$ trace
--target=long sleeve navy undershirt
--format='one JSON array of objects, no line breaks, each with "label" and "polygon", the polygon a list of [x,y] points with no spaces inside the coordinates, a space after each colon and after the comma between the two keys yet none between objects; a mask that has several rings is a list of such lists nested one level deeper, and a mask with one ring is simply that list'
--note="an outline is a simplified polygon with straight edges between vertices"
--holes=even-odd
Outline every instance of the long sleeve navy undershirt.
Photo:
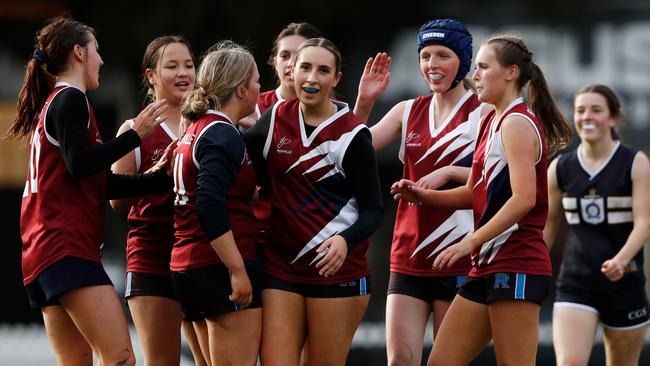
[{"label": "long sleeve navy undershirt", "polygon": [[58,142],[67,168],[72,177],[76,179],[83,179],[104,170],[108,170],[106,192],[107,199],[114,199],[141,195],[152,192],[172,188],[173,182],[164,171],[149,174],[127,175],[121,175],[110,172],[110,165],[143,143],[135,130],[130,130],[113,139],[101,144],[89,145],[88,138],[89,111],[85,94],[79,90],[71,87],[60,92],[54,99],[48,110],[45,122],[45,128],[48,134]]},{"label": "long sleeve navy undershirt", "polygon": [[231,229],[227,213],[227,198],[229,189],[237,177],[245,152],[245,146],[239,132],[231,126],[223,123],[218,123],[211,126],[204,132],[196,143],[196,157],[200,167],[199,170],[196,194],[196,208],[201,226],[211,242]]},{"label": "long sleeve navy undershirt", "polygon": [[[379,178],[375,155],[370,132],[364,129],[355,136],[347,149],[342,163],[351,192],[356,199],[359,207],[359,215],[357,221],[347,229],[338,234],[345,238],[348,245],[348,250],[352,251],[358,244],[369,237],[380,225],[384,216],[383,205],[380,190]],[[253,127],[248,130],[244,136],[248,152],[258,175],[258,180],[263,185],[268,184],[267,162],[263,155],[263,151],[270,125],[272,107],[270,108],[260,117]],[[305,124],[307,135],[311,134],[316,128]]]}]

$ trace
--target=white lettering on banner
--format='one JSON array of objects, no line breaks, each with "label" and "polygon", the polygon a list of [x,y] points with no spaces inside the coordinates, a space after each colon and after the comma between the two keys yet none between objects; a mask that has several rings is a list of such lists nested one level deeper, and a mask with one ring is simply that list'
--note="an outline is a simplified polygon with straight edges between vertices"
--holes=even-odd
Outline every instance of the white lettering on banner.
[{"label": "white lettering on banner", "polygon": [[[647,53],[650,48],[650,21],[636,21],[619,25],[611,23],[597,23],[587,37],[583,37],[567,28],[539,25],[535,26],[512,24],[494,28],[469,24],[466,27],[471,30],[474,40],[474,56],[478,50],[481,41],[493,34],[505,31],[521,35],[533,53],[535,62],[540,66],[556,97],[564,114],[570,115],[572,97],[576,90],[586,84],[600,83],[610,86],[620,94],[626,107],[626,118],[631,128],[650,128],[650,121],[647,117],[650,113],[650,58]],[[383,100],[389,101],[415,95],[423,95],[429,93],[420,73],[413,70],[413,40],[418,29],[406,29],[396,34],[389,51],[393,58],[390,87],[382,96]]]}]

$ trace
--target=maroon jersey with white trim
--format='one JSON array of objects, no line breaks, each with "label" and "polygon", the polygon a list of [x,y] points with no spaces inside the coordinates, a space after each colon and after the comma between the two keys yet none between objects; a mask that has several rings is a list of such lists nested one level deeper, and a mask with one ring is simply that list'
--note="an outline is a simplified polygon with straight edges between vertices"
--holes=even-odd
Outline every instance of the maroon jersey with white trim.
[{"label": "maroon jersey with white trim", "polygon": [[[415,181],[440,168],[452,165],[470,168],[481,114],[482,104],[472,92],[468,91],[458,102],[445,121],[435,128],[435,104],[433,96],[423,96],[407,102],[402,120],[402,129],[400,157],[404,164],[403,178]],[[432,264],[438,253],[445,248],[458,242],[473,232],[473,216],[471,210],[456,210],[409,204],[405,201],[399,200],[391,250],[391,271],[416,276],[442,276],[465,275],[471,270],[470,257],[459,260],[450,268],[443,270],[432,270]],[[459,184],[450,182],[441,189],[457,188]]]},{"label": "maroon jersey with white trim", "polygon": [[[170,275],[169,267],[172,247],[174,242],[174,209],[173,204],[174,194],[171,189],[167,191],[152,193],[143,196],[135,201],[130,210],[128,217],[128,223],[130,228],[127,238],[126,252],[127,262],[126,272],[140,272],[166,276]],[[163,122],[143,141],[141,146],[134,150],[136,159],[136,172],[141,173],[145,172],[156,164],[163,155],[166,148],[176,137],[176,133]],[[132,126],[133,122],[129,119],[128,123]]]},{"label": "maroon jersey with white trim", "polygon": [[258,102],[256,106],[256,111],[255,109],[257,119],[259,119],[264,112],[269,108],[270,108],[280,100],[286,100],[281,96],[279,86],[278,88],[261,93],[259,96]]},{"label": "maroon jersey with white trim", "polygon": [[[173,247],[170,266],[172,271],[184,271],[190,269],[203,267],[222,262],[212,247],[200,224],[196,207],[196,192],[198,181],[199,165],[195,155],[196,144],[204,132],[212,126],[219,123],[228,125],[236,128],[222,112],[210,110],[189,127],[177,146],[174,171],[174,177],[176,198],[174,202],[175,210],[175,234],[176,240]],[[256,259],[255,246],[257,231],[255,220],[250,203],[254,195],[256,178],[254,168],[247,154],[245,153],[239,171],[228,192],[226,207],[229,223],[238,248],[244,261],[252,262]],[[241,145],[245,144],[242,137]]]},{"label": "maroon jersey with white trim", "polygon": [[537,133],[540,150],[540,158],[535,164],[536,196],[536,204],[527,214],[511,227],[491,240],[483,244],[472,252],[472,270],[469,275],[478,277],[497,272],[514,272],[541,275],[551,275],[552,271],[547,247],[543,239],[543,229],[547,218],[548,206],[546,170],[547,166],[546,149],[542,129],[536,118],[523,102],[522,98],[518,98],[510,104],[499,120],[495,119],[495,111],[491,111],[484,119],[479,132],[472,170],[474,185],[472,192],[475,224],[476,231],[495,215],[512,195],[508,165],[501,138],[501,128],[503,120],[512,114],[522,117],[532,125]]},{"label": "maroon jersey with white trim", "polygon": [[366,253],[368,246],[368,240],[358,244],[349,254],[337,273],[327,278],[320,276],[315,265],[318,259],[316,250],[324,240],[343,231],[356,222],[359,212],[355,197],[351,193],[342,164],[347,148],[357,133],[366,128],[349,110],[347,105],[323,122],[307,137],[298,100],[278,102],[273,108],[269,131],[264,148],[272,190],[272,211],[269,243],[263,247],[266,259],[265,271],[269,274],[291,282],[310,284],[332,284],[357,279],[368,274]]},{"label": "maroon jersey with white trim", "polygon": [[[72,256],[101,263],[101,251],[103,236],[102,227],[104,218],[106,177],[107,172],[103,170],[84,179],[74,179],[67,168],[58,141],[48,134],[45,128],[45,120],[49,106],[56,101],[58,93],[71,86],[58,82],[41,109],[36,127],[31,136],[30,159],[21,210],[22,263],[24,284],[28,284],[35,280],[42,270],[66,256]],[[102,143],[91,106],[88,102],[89,121],[87,125],[89,146]]]}]

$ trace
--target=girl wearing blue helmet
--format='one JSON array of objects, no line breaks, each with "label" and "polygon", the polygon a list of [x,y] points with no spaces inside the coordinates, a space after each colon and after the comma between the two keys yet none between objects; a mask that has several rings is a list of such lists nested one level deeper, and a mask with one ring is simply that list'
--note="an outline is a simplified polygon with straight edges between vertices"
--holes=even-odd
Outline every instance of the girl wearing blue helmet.
[{"label": "girl wearing blue helmet", "polygon": [[[399,102],[378,122],[371,128],[374,149],[381,149],[401,135],[399,157],[404,165],[403,177],[421,187],[432,189],[449,189],[465,184],[469,174],[480,117],[489,109],[479,101],[465,77],[471,66],[472,50],[472,36],[462,23],[451,19],[440,19],[427,22],[419,30],[417,42],[421,74],[433,94]],[[463,284],[471,267],[469,255],[447,269],[437,271],[432,268],[433,262],[442,249],[463,239],[473,231],[471,210],[459,210],[413,205],[405,201],[399,201],[390,256],[390,277],[386,309],[387,354],[389,365],[421,365],[425,329],[432,313],[435,337],[443,318],[459,286]],[[368,93],[373,88],[368,83],[361,85],[355,113],[363,120],[367,117],[369,101],[375,101]]]}]

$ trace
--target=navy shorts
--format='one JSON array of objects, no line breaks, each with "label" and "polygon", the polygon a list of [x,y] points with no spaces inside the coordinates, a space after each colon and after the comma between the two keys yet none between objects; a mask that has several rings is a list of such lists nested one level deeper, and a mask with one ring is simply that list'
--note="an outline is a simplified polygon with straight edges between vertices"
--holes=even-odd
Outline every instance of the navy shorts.
[{"label": "navy shorts", "polygon": [[500,299],[521,300],[526,300],[541,304],[548,294],[551,276],[536,275],[510,272],[500,272],[486,275],[482,277],[469,277],[467,281],[460,289],[458,293],[466,299],[483,304],[487,304],[494,300]]},{"label": "navy shorts", "polygon": [[370,289],[371,285],[369,277],[362,277],[358,279],[335,284],[320,285],[296,283],[287,281],[267,274],[264,280],[264,289],[276,289],[295,293],[304,297],[317,298],[337,298],[359,296],[367,295],[371,293]]},{"label": "navy shorts", "polygon": [[136,296],[156,296],[169,298],[173,300],[177,300],[171,277],[167,277],[149,273],[139,272],[127,272],[125,291],[125,298]]},{"label": "navy shorts", "polygon": [[39,274],[35,280],[26,286],[31,308],[40,308],[55,305],[60,305],[58,300],[60,296],[69,291],[78,288],[102,285],[113,285],[109,277],[106,273],[101,263],[75,257],[65,257],[48,267]]},{"label": "navy shorts", "polygon": [[628,330],[638,328],[644,326],[649,323],[650,317],[650,310],[645,290],[643,286],[611,290],[606,292],[567,288],[564,286],[560,286],[557,291],[556,300],[554,304],[554,308],[570,307],[585,310],[593,313],[600,318],[604,326],[617,330]]},{"label": "navy shorts", "polygon": [[431,277],[417,276],[394,272],[391,271],[387,294],[400,294],[410,296],[421,300],[429,304],[436,300],[452,300],[462,285],[467,281],[468,277],[463,275],[438,277]]},{"label": "navy shorts", "polygon": [[[239,305],[229,300],[232,290],[229,269],[222,263],[185,271],[172,271],[172,282],[180,303],[184,319],[190,321],[198,321],[210,317],[236,311],[242,310]],[[245,265],[253,290],[252,302],[246,309],[258,308],[262,307],[260,285],[256,267],[252,265]]]}]

